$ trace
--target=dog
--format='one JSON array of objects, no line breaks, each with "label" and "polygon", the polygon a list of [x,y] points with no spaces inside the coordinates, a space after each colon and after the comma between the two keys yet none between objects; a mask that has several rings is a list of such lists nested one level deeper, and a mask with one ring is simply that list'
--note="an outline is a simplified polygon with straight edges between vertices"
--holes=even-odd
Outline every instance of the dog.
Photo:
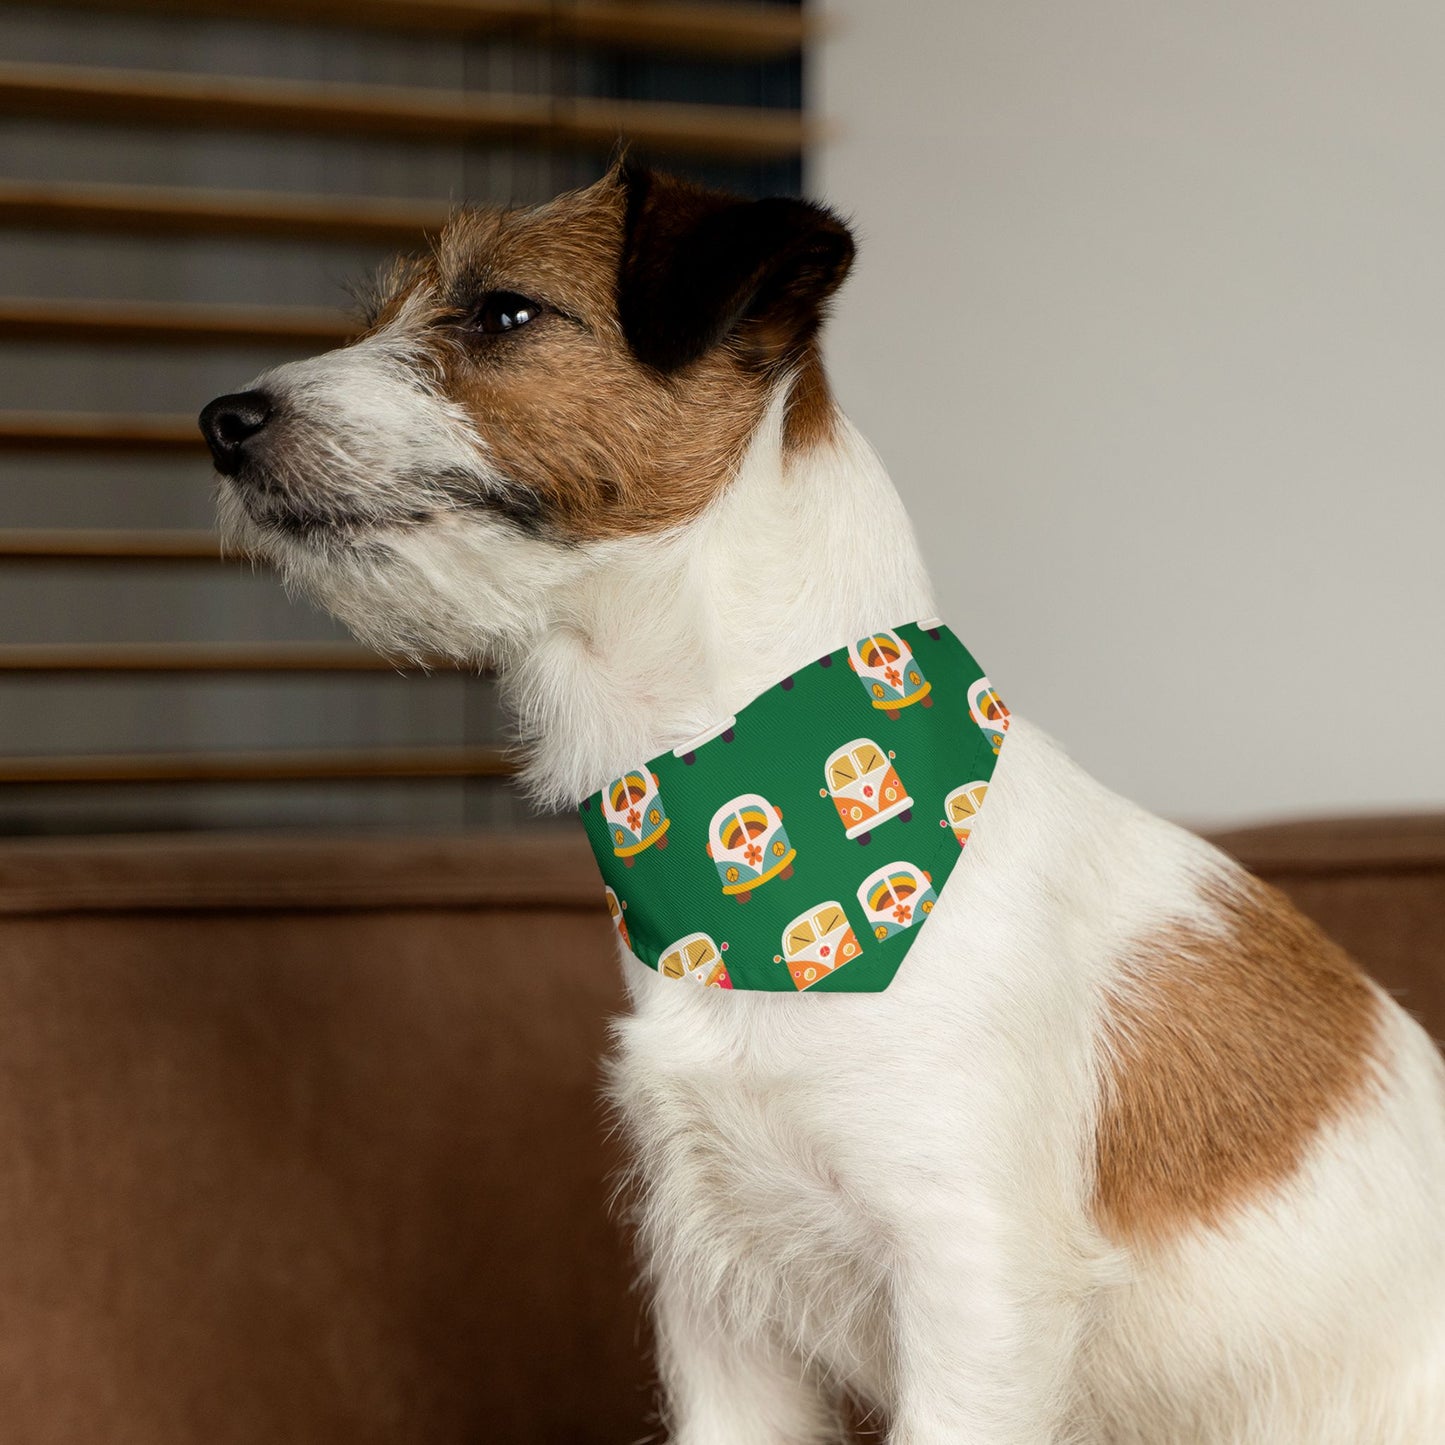
[{"label": "dog", "polygon": [[[844,1401],[863,1402],[897,1445],[1415,1445],[1445,1437],[1445,1069],[1425,1032],[1291,906],[1206,843],[1110,794],[1029,723],[1014,718],[966,847],[896,977],[883,992],[804,997],[686,986],[621,950],[632,1012],[617,1024],[611,1091],[631,1143],[669,1438],[677,1445],[813,1445],[839,1439]],[[225,533],[386,653],[494,666],[525,746],[525,784],[545,805],[575,806],[631,765],[708,731],[802,666],[878,629],[936,611],[908,519],[879,459],[833,403],[820,357],[819,328],[855,254],[848,226],[826,208],[792,199],[742,200],[621,160],[596,184],[533,209],[459,211],[429,254],[388,274],[359,341],[267,373],[203,411]]]}]

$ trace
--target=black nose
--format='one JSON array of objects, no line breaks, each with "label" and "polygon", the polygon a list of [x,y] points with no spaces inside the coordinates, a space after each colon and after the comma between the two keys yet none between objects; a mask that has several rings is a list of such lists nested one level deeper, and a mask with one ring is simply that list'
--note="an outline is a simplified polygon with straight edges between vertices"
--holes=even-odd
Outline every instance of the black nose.
[{"label": "black nose", "polygon": [[258,390],[222,396],[210,402],[200,413],[199,424],[213,457],[216,469],[224,475],[235,475],[242,465],[246,443],[265,427],[272,414],[272,399],[265,393]]}]

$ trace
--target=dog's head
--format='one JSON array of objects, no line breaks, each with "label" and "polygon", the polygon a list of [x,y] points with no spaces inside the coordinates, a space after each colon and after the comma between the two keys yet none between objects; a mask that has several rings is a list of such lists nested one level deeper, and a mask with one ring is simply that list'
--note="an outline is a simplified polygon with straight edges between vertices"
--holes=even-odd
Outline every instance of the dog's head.
[{"label": "dog's head", "polygon": [[813,343],[827,300],[849,269],[854,247],[846,227],[825,209],[790,199],[745,201],[623,163],[595,185],[532,210],[462,210],[428,255],[393,267],[360,340],[325,355],[267,372],[242,393],[218,398],[200,416],[221,479],[221,522],[232,543],[272,560],[367,638],[390,648],[479,656],[504,646],[529,612],[528,594],[618,539],[650,536],[688,523],[726,487],[780,384],[792,384],[800,436],[827,408]]}]

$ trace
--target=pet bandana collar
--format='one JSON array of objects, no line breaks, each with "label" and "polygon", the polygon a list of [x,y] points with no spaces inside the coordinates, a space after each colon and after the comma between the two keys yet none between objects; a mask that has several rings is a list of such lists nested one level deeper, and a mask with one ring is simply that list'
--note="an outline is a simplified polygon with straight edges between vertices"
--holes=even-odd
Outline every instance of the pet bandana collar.
[{"label": "pet bandana collar", "polygon": [[972,656],[943,624],[930,620],[872,633],[781,680],[732,717],[675,750],[631,769],[580,804],[581,818],[603,876],[611,918],[624,942],[641,961],[673,979],[739,990],[877,992],[891,983],[958,859],[985,795],[1010,716]]}]

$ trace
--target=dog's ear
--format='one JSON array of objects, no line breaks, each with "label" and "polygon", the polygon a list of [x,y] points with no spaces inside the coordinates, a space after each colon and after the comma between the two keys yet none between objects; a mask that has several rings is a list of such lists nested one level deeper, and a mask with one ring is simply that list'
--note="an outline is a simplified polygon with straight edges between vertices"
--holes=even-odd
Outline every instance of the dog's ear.
[{"label": "dog's ear", "polygon": [[626,200],[618,290],[619,316],[627,342],[638,359],[664,373],[680,370],[735,334],[751,359],[766,365],[796,358],[821,323],[827,300],[845,278],[855,251],[848,227],[824,207],[785,197],[751,201],[704,189],[623,160],[613,172]]}]

